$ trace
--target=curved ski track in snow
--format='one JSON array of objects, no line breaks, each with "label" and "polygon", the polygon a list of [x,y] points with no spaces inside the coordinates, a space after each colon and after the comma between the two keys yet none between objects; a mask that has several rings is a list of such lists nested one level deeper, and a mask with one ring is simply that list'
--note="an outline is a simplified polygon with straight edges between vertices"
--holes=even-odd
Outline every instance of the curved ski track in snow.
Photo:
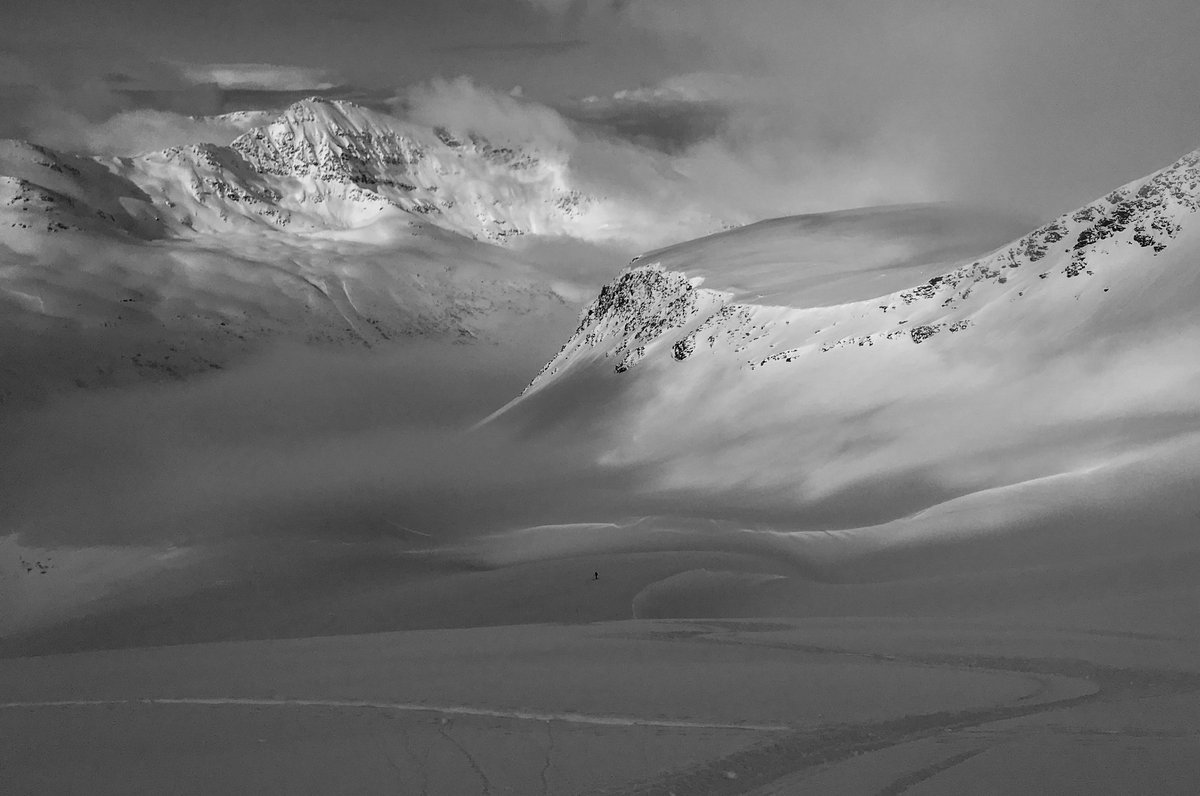
[{"label": "curved ski track in snow", "polygon": [[678,720],[660,720],[626,716],[614,716],[498,709],[464,706],[444,706],[363,700],[233,698],[143,698],[129,699],[34,701],[0,703],[0,710],[29,708],[84,707],[131,705],[153,706],[160,705],[291,707],[363,708],[385,710],[440,713],[450,715],[516,719],[548,722],[555,721],[578,724],[609,726],[734,730],[762,732],[790,732],[793,728],[783,725],[700,722]]}]

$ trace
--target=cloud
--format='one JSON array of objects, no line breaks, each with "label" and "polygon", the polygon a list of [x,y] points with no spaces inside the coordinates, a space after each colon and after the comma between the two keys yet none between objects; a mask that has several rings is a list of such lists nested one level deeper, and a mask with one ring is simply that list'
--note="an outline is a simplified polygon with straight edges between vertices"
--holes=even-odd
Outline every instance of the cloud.
[{"label": "cloud", "polygon": [[439,48],[439,52],[467,54],[514,54],[555,55],[586,46],[586,42],[581,39],[570,39],[566,40],[540,41],[526,41],[491,43],[477,43],[449,45]]},{"label": "cloud", "polygon": [[560,492],[585,505],[604,484],[589,471],[591,458],[572,441],[524,442],[494,431],[468,432],[467,427],[519,391],[535,361],[528,352],[496,347],[415,342],[385,353],[324,352],[284,347],[269,350],[245,366],[190,383],[141,387],[65,397],[52,405],[0,420],[0,491],[11,498],[0,509],[0,526],[19,533],[22,543],[42,546],[161,543],[189,544],[231,538],[378,538],[399,524],[440,538],[508,527],[561,504]]},{"label": "cloud", "polygon": [[755,85],[743,76],[716,72],[696,72],[670,76],[655,84],[631,89],[620,89],[608,97],[588,96],[581,101],[584,106],[636,105],[651,105],[678,102],[706,102],[743,100],[756,93]]},{"label": "cloud", "polygon": [[[1192,56],[1200,28],[1200,6],[1192,0],[1149,0],[1136,4],[1087,0],[1015,0],[1009,2],[922,0],[901,4],[870,0],[629,0],[446,0],[440,3],[386,4],[350,11],[327,0],[311,0],[300,14],[281,3],[243,4],[221,16],[192,9],[181,26],[176,8],[139,2],[137,48],[119,15],[56,3],[28,4],[3,27],[10,46],[24,47],[21,69],[63,90],[65,73],[74,71],[78,84],[116,72],[153,84],[153,70],[128,63],[138,48],[162,58],[198,60],[200,49],[245,71],[245,62],[292,63],[266,75],[207,75],[226,84],[322,85],[337,80],[318,67],[370,88],[464,73],[499,90],[522,84],[526,95],[558,107],[584,96],[638,100],[639,91],[662,92],[676,76],[710,73],[736,76],[745,84],[740,98],[716,97],[724,110],[735,104],[738,132],[757,130],[756,161],[783,163],[794,178],[792,207],[812,207],[830,186],[863,184],[864,176],[837,170],[876,171],[898,201],[927,194],[1029,208],[1044,216],[1070,209],[1195,147],[1200,117],[1194,98],[1200,83],[1200,63]],[[710,136],[720,116],[678,106],[657,127],[636,117],[615,119],[649,146],[680,148]],[[118,111],[148,107],[199,116],[219,110],[135,101],[112,80],[99,94],[107,112],[77,94],[66,106],[97,122]],[[839,191],[824,204],[874,196],[880,191]],[[45,57],[45,39],[49,30],[55,37],[52,58]],[[10,108],[1,108],[3,127],[13,128]],[[745,150],[745,142],[729,139],[728,151]],[[187,83],[170,65],[161,71]]]},{"label": "cloud", "polygon": [[126,155],[186,142],[192,135],[204,140],[221,140],[229,132],[219,125],[188,117],[221,112],[222,97],[218,88],[191,84],[172,65],[112,57],[105,59],[56,59],[48,69],[33,55],[11,52],[4,56],[0,78],[0,137],[24,139],[54,147],[94,153]]},{"label": "cloud", "polygon": [[499,92],[480,85],[469,77],[461,76],[454,79],[438,78],[403,90],[394,104],[398,112],[411,120],[431,126],[440,126],[457,131],[478,134],[498,142],[531,144],[549,149],[571,149],[578,141],[561,115],[549,107],[523,99],[519,94]]},{"label": "cloud", "polygon": [[761,113],[745,81],[734,74],[695,73],[648,85],[551,107],[513,92],[493,90],[469,78],[437,79],[405,90],[394,102],[394,113],[422,124],[477,134],[493,141],[517,144],[566,165],[572,186],[601,201],[593,216],[625,240],[632,253],[715,232],[725,226],[785,215],[883,203],[912,202],[938,198],[936,189],[919,169],[924,153],[913,152],[896,164],[879,157],[865,158],[859,150],[832,151],[828,147],[791,141],[786,123]]},{"label": "cloud", "polygon": [[[1191,98],[1200,82],[1200,68],[1189,55],[1200,28],[1200,7],[1184,0],[1151,0],[1135,9],[1115,5],[1102,13],[1081,0],[1046,3],[1022,0],[1002,6],[971,0],[958,4],[921,0],[903,7],[871,0],[802,3],[762,0],[734,4],[709,0],[616,3],[605,0],[525,0],[492,5],[467,19],[460,5],[431,8],[405,35],[440,31],[419,48],[392,46],[396,59],[372,68],[378,86],[402,72],[428,81],[403,95],[409,114],[512,141],[530,140],[574,153],[577,164],[604,164],[594,180],[610,189],[623,181],[653,202],[664,194],[647,185],[659,177],[696,184],[695,195],[671,201],[734,209],[737,220],[874,203],[958,199],[1053,216],[1172,160],[1195,145],[1200,114]],[[28,53],[8,57],[9,89],[0,90],[0,134],[34,138],[58,125],[69,130],[106,122],[117,114],[146,109],[200,117],[238,108],[286,105],[291,91],[325,91],[344,74],[366,81],[365,54],[329,51],[330,67],[271,64],[292,40],[282,34],[260,63],[160,64],[129,59],[65,56],[50,65]],[[106,129],[74,140],[98,139],[107,152],[120,149]],[[524,87],[524,98],[502,97],[516,83]],[[471,79],[425,78],[438,74],[473,74]],[[452,28],[444,23],[458,12],[465,24]],[[149,127],[170,127],[158,118]]]},{"label": "cloud", "polygon": [[529,5],[540,10],[547,11],[559,17],[565,29],[578,31],[601,20],[607,19],[620,14],[625,7],[629,4],[629,0],[523,0]]},{"label": "cloud", "polygon": [[706,212],[741,223],[764,218],[872,205],[934,201],[946,198],[928,164],[938,156],[931,146],[899,137],[889,128],[859,131],[854,137],[840,137],[813,130],[810,136],[790,115],[776,108],[762,88],[736,75],[702,73],[674,77],[656,85],[619,91],[608,97],[590,97],[563,110],[568,116],[605,135],[663,153],[658,162],[684,185],[691,201],[702,205]]},{"label": "cloud", "polygon": [[755,0],[743,3],[702,0],[614,3],[580,0],[529,0],[590,41],[595,51],[613,50],[636,34],[654,40],[627,53],[647,70],[699,71],[739,75],[748,87],[734,117],[738,139],[727,135],[728,151],[755,149],[755,161],[781,164],[794,176],[798,205],[812,205],[829,186],[879,184],[877,190],[842,190],[835,197],[891,193],[896,202],[926,195],[1028,209],[1048,217],[1081,204],[1115,185],[1149,172],[1200,144],[1200,113],[1191,99],[1200,83],[1200,64],[1191,56],[1200,28],[1200,7],[1189,0],[1153,0],[1137,6],[1069,0],[1053,3],[1025,0],[999,5],[978,0],[959,3],[925,0],[901,5],[870,0],[828,1]]},{"label": "cloud", "polygon": [[219,117],[193,117],[170,112],[145,109],[120,112],[100,122],[93,122],[82,116],[63,109],[45,108],[30,117],[34,127],[32,136],[37,142],[54,148],[100,155],[125,156],[193,143],[228,144],[248,127],[246,123]]},{"label": "cloud", "polygon": [[639,145],[668,152],[677,152],[716,135],[735,109],[738,99],[731,85],[723,85],[717,76],[688,76],[675,78],[656,85],[620,90],[608,96],[591,95],[579,101],[561,105],[564,115],[599,131],[628,140]]},{"label": "cloud", "polygon": [[329,70],[302,66],[252,63],[202,64],[183,64],[178,65],[185,79],[195,84],[211,83],[228,90],[298,91],[310,90],[321,91],[333,88],[338,84]]},{"label": "cloud", "polygon": [[57,148],[101,155],[129,155],[183,144],[204,142],[226,144],[246,129],[244,124],[214,117],[236,109],[278,109],[311,94],[349,96],[368,105],[380,99],[353,89],[335,86],[330,70],[265,64],[182,64],[93,55],[76,62],[67,57],[45,69],[34,56],[18,52],[0,53],[0,137],[18,138]]},{"label": "cloud", "polygon": [[932,146],[895,136],[890,128],[859,132],[851,141],[819,133],[814,140],[797,137],[791,113],[777,113],[760,87],[741,75],[710,72],[680,74],[656,84],[634,87],[550,107],[519,95],[493,90],[467,77],[434,80],[406,90],[396,102],[396,113],[425,124],[476,133],[490,139],[526,145],[568,159],[574,179],[587,191],[635,207],[657,208],[649,214],[659,224],[663,208],[688,221],[683,229],[674,224],[653,242],[640,231],[630,230],[630,236],[650,245],[662,245],[676,239],[715,231],[721,222],[742,223],[769,217],[868,205],[928,201],[944,198],[928,164],[938,156]]}]

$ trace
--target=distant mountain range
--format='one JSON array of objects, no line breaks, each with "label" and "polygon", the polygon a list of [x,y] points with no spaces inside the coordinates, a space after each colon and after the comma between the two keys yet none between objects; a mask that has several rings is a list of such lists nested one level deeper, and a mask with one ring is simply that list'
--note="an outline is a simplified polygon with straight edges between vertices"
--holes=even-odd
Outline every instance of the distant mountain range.
[{"label": "distant mountain range", "polygon": [[[423,128],[347,102],[311,98],[294,104],[269,122],[262,114],[235,113],[240,123],[260,122],[227,146],[201,144],[115,159],[81,158],[23,142],[5,142],[3,157],[7,207],[22,212],[40,210],[48,228],[102,230],[152,237],[260,226],[306,232],[361,228],[399,210],[414,227],[435,227],[476,239],[498,241],[528,233],[591,236],[587,215],[597,201],[574,188],[564,159],[510,145],[495,145],[477,136],[459,136],[442,128]],[[8,222],[20,226],[20,215]]]}]

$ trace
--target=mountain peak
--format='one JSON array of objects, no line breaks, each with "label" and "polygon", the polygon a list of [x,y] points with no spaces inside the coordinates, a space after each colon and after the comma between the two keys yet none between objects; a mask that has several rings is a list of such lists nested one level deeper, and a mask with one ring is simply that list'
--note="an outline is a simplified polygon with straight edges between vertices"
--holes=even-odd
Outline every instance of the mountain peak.
[{"label": "mountain peak", "polygon": [[498,242],[529,233],[588,235],[589,228],[581,222],[591,201],[572,186],[568,165],[563,159],[545,158],[517,146],[495,146],[479,135],[462,135],[440,127],[424,127],[345,101],[312,97],[293,104],[271,123],[250,129],[230,145],[261,175],[344,186],[420,217],[425,222],[471,237]]},{"label": "mountain peak", "polygon": [[231,147],[241,153],[259,172],[281,176],[315,176],[325,180],[373,185],[379,183],[381,174],[407,165],[419,157],[420,147],[411,138],[401,134],[372,111],[350,103],[312,97],[293,104],[271,123],[251,129],[233,141]]}]

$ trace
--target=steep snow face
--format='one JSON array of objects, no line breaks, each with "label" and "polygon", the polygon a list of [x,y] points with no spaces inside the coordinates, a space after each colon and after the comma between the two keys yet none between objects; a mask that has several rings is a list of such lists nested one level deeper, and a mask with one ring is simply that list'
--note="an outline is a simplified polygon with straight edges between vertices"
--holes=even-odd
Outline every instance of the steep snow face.
[{"label": "steep snow face", "polygon": [[161,237],[166,231],[149,196],[134,183],[115,174],[93,159],[74,156],[22,141],[0,140],[0,229],[53,233],[69,230],[83,230],[111,234],[125,234],[144,239]]},{"label": "steep snow face", "polygon": [[111,162],[114,171],[137,184],[154,199],[162,220],[176,236],[190,237],[195,234],[220,234],[247,228],[301,234],[360,228],[385,220],[405,229],[413,225],[412,217],[382,196],[351,183],[331,183],[316,177],[281,177],[261,173],[235,149],[209,144],[196,144]]},{"label": "steep snow face", "polygon": [[[811,303],[787,278],[821,292],[836,275],[814,280],[802,254],[777,264],[761,259],[743,273],[733,241],[755,252],[754,231],[700,241],[640,258],[589,306],[574,337],[502,416],[532,426],[546,418],[604,429],[602,462],[614,466],[655,465],[643,487],[648,494],[692,495],[697,501],[722,500],[727,511],[783,513],[798,525],[817,527],[835,515],[839,522],[890,520],[942,498],[1096,466],[1193,428],[1200,413],[1200,326],[1193,310],[1200,297],[1200,153],[1195,153],[984,256],[946,269],[916,285],[870,298],[875,269],[837,276],[836,292],[855,300]],[[729,259],[718,265],[712,251],[720,246]]]}]

